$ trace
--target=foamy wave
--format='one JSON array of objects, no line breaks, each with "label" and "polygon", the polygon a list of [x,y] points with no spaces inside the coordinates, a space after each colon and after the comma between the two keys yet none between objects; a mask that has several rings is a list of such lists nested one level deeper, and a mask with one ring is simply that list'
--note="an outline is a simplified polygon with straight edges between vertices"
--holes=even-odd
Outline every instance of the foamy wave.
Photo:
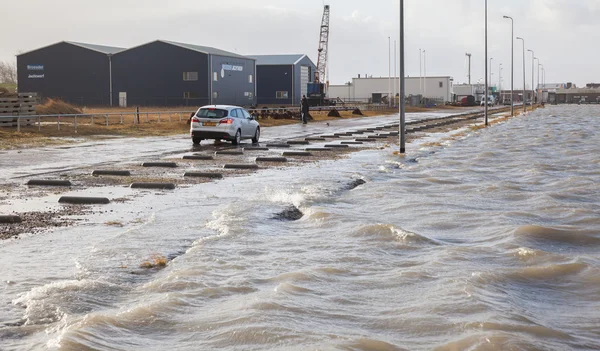
[{"label": "foamy wave", "polygon": [[83,280],[74,280],[55,282],[35,288],[13,301],[14,305],[25,307],[25,325],[34,325],[54,323],[64,318],[70,313],[84,313],[90,311],[95,307],[106,305],[102,300],[102,296],[111,296],[121,289],[119,286],[105,282],[85,279]]},{"label": "foamy wave", "polygon": [[238,233],[242,232],[247,219],[240,214],[239,208],[236,210],[233,209],[234,205],[230,205],[229,208],[221,209],[216,210],[213,214],[213,221],[208,221],[205,225],[206,228],[211,229],[217,232],[219,236],[227,236]]},{"label": "foamy wave", "polygon": [[355,236],[361,236],[382,241],[396,241],[408,245],[414,244],[419,245],[440,245],[437,241],[418,234],[400,229],[390,224],[378,224],[374,225],[369,225],[361,228],[355,232]]}]

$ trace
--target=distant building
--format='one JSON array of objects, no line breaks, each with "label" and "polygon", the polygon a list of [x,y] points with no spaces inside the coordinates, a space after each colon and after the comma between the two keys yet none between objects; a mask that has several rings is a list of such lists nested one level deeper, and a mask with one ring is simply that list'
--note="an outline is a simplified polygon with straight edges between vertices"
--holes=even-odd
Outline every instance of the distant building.
[{"label": "distant building", "polygon": [[122,51],[113,56],[113,99],[121,106],[134,105],[157,106],[200,106],[210,104],[253,105],[255,101],[255,60],[244,56],[210,47],[159,40]]},{"label": "distant building", "polygon": [[214,104],[255,105],[256,99],[256,83],[255,60],[241,55],[214,48],[174,42],[158,40],[129,49],[72,42],[62,42],[28,52],[17,56],[17,63],[19,83],[19,92],[35,92],[44,98],[58,98],[77,105],[122,106],[195,106]]},{"label": "distant building", "polygon": [[596,104],[600,103],[600,88],[572,88],[570,89],[558,89],[554,92],[548,93],[548,102],[552,103],[563,104],[568,104],[581,103],[590,104],[588,103]]},{"label": "distant building", "polygon": [[17,55],[18,89],[20,93],[36,92],[43,98],[57,98],[73,104],[82,105],[110,105],[111,62],[113,55],[126,49],[121,48],[91,44],[64,41]]},{"label": "distant building", "polygon": [[[330,85],[328,89],[328,95],[330,99],[334,99],[339,98],[345,101],[365,102],[378,103],[385,99],[390,95],[388,90],[393,90],[395,85],[396,96],[399,96],[399,78],[391,77],[391,88],[389,88],[389,82],[388,77],[359,77],[352,78],[352,82],[349,82],[343,85]],[[406,95],[411,96],[422,95],[427,98],[436,100],[442,103],[452,101],[453,83],[453,78],[449,76],[428,76],[427,78],[411,77],[405,77],[405,83]]]},{"label": "distant building", "polygon": [[314,81],[316,66],[307,55],[301,54],[292,54],[290,55],[251,55],[247,56],[256,59],[257,80],[256,78],[257,103],[263,105],[295,105],[299,104],[302,96],[307,94],[307,84]]}]

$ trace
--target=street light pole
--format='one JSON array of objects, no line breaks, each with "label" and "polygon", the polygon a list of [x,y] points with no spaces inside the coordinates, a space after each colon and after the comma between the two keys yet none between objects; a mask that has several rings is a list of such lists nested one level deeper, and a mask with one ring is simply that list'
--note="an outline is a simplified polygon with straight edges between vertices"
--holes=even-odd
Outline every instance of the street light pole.
[{"label": "street light pole", "polygon": [[498,88],[501,99],[502,97],[502,63],[500,63],[499,66],[499,71],[498,84]]},{"label": "street light pole", "polygon": [[388,54],[388,62],[389,62],[388,66],[389,70],[388,81],[388,108],[391,107],[391,101],[390,97],[391,93],[391,37],[388,36],[388,45],[389,49]]},{"label": "street light pole", "polygon": [[[545,68],[542,64],[542,84],[545,89],[546,81],[546,73]],[[542,89],[542,102],[544,102],[544,89]]]},{"label": "street light pole", "polygon": [[422,49],[419,49],[419,65],[420,71],[419,78],[420,88],[419,93],[422,97],[423,93],[423,89],[422,72]]},{"label": "street light pole", "polygon": [[405,153],[405,90],[405,66],[404,59],[405,55],[404,48],[404,0],[400,0],[400,11],[399,9],[400,17],[399,21],[400,25],[400,69],[400,87],[399,91],[400,101],[399,107],[400,111],[400,153],[403,154]]},{"label": "street light pole", "polygon": [[471,85],[471,56],[473,56],[469,53],[464,54],[468,57],[468,84]]},{"label": "street light pole", "polygon": [[508,16],[503,16],[503,18],[512,20],[511,21],[511,116],[514,116],[514,21],[512,17]]},{"label": "street light pole", "polygon": [[427,69],[426,54],[426,50],[423,50],[423,57],[424,73],[423,84],[424,92],[424,96],[423,96],[425,103],[425,107],[427,107],[426,94],[427,96]]},{"label": "street light pole", "polygon": [[[540,66],[541,66],[543,70],[543,64],[539,63],[539,59],[538,62],[538,90],[540,87],[540,73],[539,75],[540,70]],[[540,99],[542,103],[543,101],[543,85],[541,89],[541,95]]]},{"label": "street light pole", "polygon": [[515,38],[518,40],[522,40],[523,44],[523,111],[525,114],[526,110],[526,78],[525,59],[525,42],[523,38],[519,37]]},{"label": "street light pole", "polygon": [[489,68],[490,73],[489,76],[490,76],[489,83],[490,87],[494,86],[493,85],[493,71],[492,66],[493,58],[490,58],[489,61],[490,61]]},{"label": "street light pole", "polygon": [[[535,88],[535,92],[536,102],[537,104],[539,100],[537,92],[538,92],[539,84],[539,58],[535,57],[534,58],[534,63],[536,59],[537,61],[538,59],[538,65],[537,82],[538,82],[536,87]],[[535,64],[533,67],[534,71],[535,69]]]},{"label": "street light pole", "polygon": [[531,78],[532,82],[531,89],[532,93],[531,97],[532,101],[532,105],[533,107],[534,91],[534,71],[534,67],[535,55],[533,50],[529,49],[527,50],[532,53],[532,69],[531,73],[532,77]]},{"label": "street light pole", "polygon": [[393,107],[395,107],[396,86],[397,71],[396,69],[397,67],[396,62],[396,39],[394,42],[394,65],[394,77],[392,85],[393,85]]},{"label": "street light pole", "polygon": [[[488,94],[489,94],[488,87],[488,11],[487,0],[485,0],[485,98],[485,104],[484,102],[485,110],[485,126],[488,126],[488,103],[489,99]],[[491,58],[490,63],[491,65]]]}]

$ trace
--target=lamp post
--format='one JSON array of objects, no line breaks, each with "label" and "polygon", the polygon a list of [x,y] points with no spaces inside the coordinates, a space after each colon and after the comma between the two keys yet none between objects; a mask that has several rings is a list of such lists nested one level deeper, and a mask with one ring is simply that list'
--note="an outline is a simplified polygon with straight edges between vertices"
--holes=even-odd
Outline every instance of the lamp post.
[{"label": "lamp post", "polygon": [[490,72],[489,77],[489,84],[491,88],[493,85],[493,71],[492,66],[493,58],[490,58],[489,61],[490,61],[489,68]]},{"label": "lamp post", "polygon": [[499,71],[498,84],[498,88],[501,99],[502,97],[502,63],[500,63],[499,66]]},{"label": "lamp post", "polygon": [[394,40],[394,61],[393,59],[394,65],[394,77],[392,85],[393,85],[393,107],[395,107],[396,86],[397,71],[396,58],[396,40]]},{"label": "lamp post", "polygon": [[424,96],[423,96],[425,103],[425,107],[427,107],[426,94],[427,96],[427,67],[426,54],[426,50],[423,50],[423,62],[424,70],[423,74],[424,74],[423,82]]},{"label": "lamp post", "polygon": [[400,153],[403,154],[405,153],[405,89],[405,67],[404,58],[405,54],[404,49],[404,0],[400,0],[400,7],[399,12],[400,16],[399,20],[400,30],[400,56],[400,67],[399,65],[400,73],[400,86],[399,90],[400,102],[399,107],[400,111]]},{"label": "lamp post", "polygon": [[525,42],[523,38],[519,37],[515,38],[518,40],[522,40],[523,44],[523,111],[525,114],[526,110],[526,78],[525,59]]},{"label": "lamp post", "polygon": [[[534,64],[535,60],[538,60],[538,71],[537,82],[538,82],[536,87],[535,88],[535,94],[536,102],[537,104],[539,100],[538,98],[538,94],[537,94],[539,86],[539,58],[535,57],[534,58]],[[535,69],[535,65],[533,65],[533,69]]]},{"label": "lamp post", "polygon": [[535,55],[533,50],[529,49],[527,50],[532,53],[532,64],[531,79],[532,83],[531,87],[532,95],[531,94],[532,105],[533,107],[534,91],[534,67]]},{"label": "lamp post", "polygon": [[388,49],[389,47],[388,56],[388,62],[389,62],[388,66],[389,70],[388,81],[388,108],[391,107],[391,101],[390,97],[391,93],[391,37],[388,36]]},{"label": "lamp post", "polygon": [[[485,0],[485,97],[484,95],[485,101],[485,114],[484,112],[485,118],[485,126],[488,126],[488,100],[489,102],[488,93],[489,95],[488,88],[488,11],[487,0]],[[489,63],[491,64],[491,58]],[[491,70],[491,65],[490,67]]]},{"label": "lamp post", "polygon": [[544,101],[544,90],[546,83],[546,73],[545,68],[542,64],[542,84],[544,88],[542,90],[542,104]]},{"label": "lamp post", "polygon": [[512,20],[511,21],[511,116],[514,116],[514,21],[512,17],[508,16],[503,16],[503,18]]},{"label": "lamp post", "polygon": [[[539,63],[539,59],[538,61],[538,90],[540,87],[540,68],[541,66],[543,70],[543,64]],[[540,99],[542,103],[543,101],[543,85],[541,89],[541,95]]]}]

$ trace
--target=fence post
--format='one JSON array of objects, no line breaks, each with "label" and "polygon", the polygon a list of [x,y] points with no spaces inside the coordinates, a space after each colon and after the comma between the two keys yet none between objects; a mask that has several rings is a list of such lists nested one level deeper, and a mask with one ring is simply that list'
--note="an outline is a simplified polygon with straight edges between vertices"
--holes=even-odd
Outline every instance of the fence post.
[{"label": "fence post", "polygon": [[159,124],[161,121],[161,115],[162,114],[158,113],[158,120]]},{"label": "fence post", "polygon": [[122,125],[124,123],[123,120],[123,113],[121,113],[120,118],[120,124]]},{"label": "fence post", "polygon": [[75,133],[77,133],[77,116],[75,116],[74,119],[74,125]]},{"label": "fence post", "polygon": [[20,124],[20,119],[17,115],[17,128],[19,133],[21,131]]},{"label": "fence post", "polygon": [[179,116],[179,120],[181,123],[182,119],[182,114],[180,111]]},{"label": "fence post", "polygon": [[109,116],[110,115],[106,114],[106,126],[109,126]]},{"label": "fence post", "polygon": [[38,117],[38,131],[41,131],[41,117]]},{"label": "fence post", "polygon": [[57,125],[59,131],[60,129],[60,116],[58,116],[57,119]]},{"label": "fence post", "polygon": [[147,111],[146,116],[146,123],[149,123],[149,114]]}]

